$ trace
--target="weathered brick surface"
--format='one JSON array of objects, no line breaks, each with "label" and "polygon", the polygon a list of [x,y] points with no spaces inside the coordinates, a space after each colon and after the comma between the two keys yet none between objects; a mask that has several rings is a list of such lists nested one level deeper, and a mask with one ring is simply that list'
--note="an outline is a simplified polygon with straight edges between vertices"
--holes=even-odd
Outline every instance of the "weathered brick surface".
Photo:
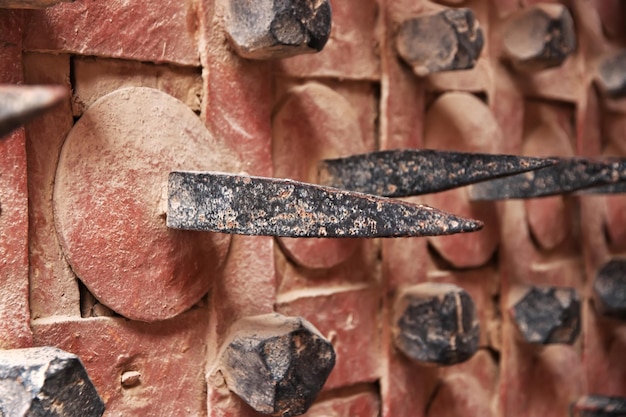
[{"label": "weathered brick surface", "polygon": [[157,65],[133,61],[77,57],[72,60],[73,82],[73,88],[72,111],[75,116],[79,116],[98,98],[119,88],[134,86],[141,86],[159,89],[180,100],[194,111],[199,111],[202,94],[202,81],[199,69],[166,65]]},{"label": "weathered brick surface", "polygon": [[[180,415],[193,416],[206,416],[204,370],[206,349],[205,338],[208,314],[205,307],[193,310],[172,320],[150,324],[110,318],[72,319],[58,317],[38,320],[33,323],[34,343],[39,346],[49,345],[56,346],[79,356],[106,407],[105,416],[151,415],[158,416]],[[122,375],[130,371],[140,372],[139,382],[128,387],[121,386]]]},{"label": "weathered brick surface", "polygon": [[197,42],[197,13],[194,2],[186,0],[182,1],[125,1],[119,0],[104,2],[85,0],[79,0],[72,3],[63,3],[47,9],[28,11],[25,30],[24,49],[31,51],[50,52],[132,59],[137,61],[164,62],[195,66],[199,65],[199,56]]},{"label": "weathered brick surface", "polygon": [[[57,167],[57,159],[64,141],[73,124],[69,98],[64,103],[31,122],[26,129],[27,141],[29,203],[29,250],[30,258],[31,310],[33,319],[57,315],[80,316],[79,293],[76,279],[65,258],[57,238],[52,207],[53,186]],[[70,59],[68,55],[24,54],[25,81],[34,84],[58,84],[70,87]]]},{"label": "weathered brick surface", "polygon": [[[4,251],[0,303],[3,320],[0,348],[30,344],[27,252],[30,248],[31,309],[34,320],[35,342],[68,346],[84,353],[110,406],[109,415],[168,415],[259,416],[229,391],[215,367],[216,355],[231,324],[241,317],[275,311],[304,315],[335,343],[339,359],[328,384],[307,415],[404,417],[468,415],[501,416],[567,416],[569,404],[583,394],[626,395],[623,323],[600,315],[592,298],[594,273],[611,257],[625,255],[624,196],[572,196],[478,204],[469,201],[465,189],[407,200],[423,202],[487,221],[484,232],[436,239],[407,239],[359,242],[299,241],[298,258],[289,253],[284,243],[269,237],[233,237],[217,280],[200,308],[163,322],[148,324],[112,319],[78,319],[79,297],[73,277],[56,240],[51,207],[52,189],[59,147],[73,120],[103,94],[127,85],[156,87],[178,98],[197,113],[214,137],[233,148],[238,171],[267,176],[295,176],[338,149],[346,154],[377,149],[430,148],[539,155],[626,155],[623,138],[625,101],[608,97],[592,85],[601,57],[624,46],[624,5],[617,0],[560,2],[572,10],[578,49],[557,68],[532,72],[519,71],[504,54],[502,40],[506,24],[516,11],[544,1],[427,1],[403,0],[333,1],[333,28],[330,40],[322,53],[271,62],[250,61],[238,57],[222,29],[226,0],[136,2],[79,0],[44,10],[0,13],[0,54],[12,57],[0,63],[0,80],[12,83],[53,81],[72,86],[74,98],[27,127],[29,218],[26,224],[26,181],[22,131],[1,142],[0,165],[0,248]],[[395,348],[391,336],[391,309],[397,293],[405,287],[427,281],[455,283],[468,291],[476,305],[481,325],[480,350],[467,362],[447,368],[426,367],[413,362]],[[475,69],[418,77],[399,58],[393,39],[402,20],[437,11],[445,7],[470,7],[485,31],[485,46]],[[573,287],[581,297],[583,329],[574,345],[532,346],[522,341],[507,311],[516,293],[529,285]],[[322,104],[297,107],[289,96],[314,84],[331,91]],[[433,120],[443,96],[474,93],[474,101]],[[122,372],[141,367],[140,385],[121,387]],[[104,229],[102,241],[114,249],[112,236]],[[335,258],[321,263],[312,261],[330,254]],[[296,171],[283,170],[286,159]],[[83,305],[92,296],[83,291]],[[466,128],[454,130],[460,119]],[[279,130],[277,121],[290,125]]]},{"label": "weathered brick surface", "polygon": [[282,60],[277,63],[277,69],[293,77],[329,77],[343,79],[372,80],[379,80],[381,76],[380,67],[379,47],[376,30],[380,9],[379,1],[374,0],[335,0],[331,2],[333,22],[330,37],[323,51],[314,55],[304,55]]},{"label": "weathered brick surface", "polygon": [[[25,133],[23,128],[19,128],[0,141],[0,260],[0,317],[3,317],[0,334],[0,347],[5,349],[29,346],[31,342],[28,273],[28,199],[25,144]],[[23,32],[23,13],[19,11],[0,10],[0,57],[0,83],[16,84],[23,82],[23,72],[21,52],[21,40]]]}]

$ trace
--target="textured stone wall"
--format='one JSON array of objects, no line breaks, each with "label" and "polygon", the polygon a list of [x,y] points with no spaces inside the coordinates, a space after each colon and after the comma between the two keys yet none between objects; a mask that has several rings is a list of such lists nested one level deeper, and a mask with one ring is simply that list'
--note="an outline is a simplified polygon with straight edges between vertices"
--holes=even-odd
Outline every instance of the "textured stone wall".
[{"label": "textured stone wall", "polygon": [[[550,3],[565,4],[573,17],[576,47],[557,67],[525,69],[506,48],[504,36],[516,14],[538,2],[527,0],[479,0],[430,2],[419,0],[332,0],[332,32],[323,52],[283,59],[249,60],[237,56],[224,30],[228,0],[78,0],[38,10],[0,9],[0,82],[12,84],[61,84],[71,89],[71,99],[0,141],[0,348],[53,345],[79,355],[106,405],[105,416],[259,416],[230,390],[217,368],[218,354],[232,324],[240,318],[272,312],[306,318],[333,344],[337,363],[307,416],[507,416],[564,416],[579,397],[589,394],[626,396],[626,325],[601,315],[592,299],[594,277],[608,260],[626,251],[625,197],[621,195],[554,196],[538,199],[472,203],[465,188],[409,199],[486,222],[481,232],[442,237],[375,240],[295,240],[283,238],[232,236],[218,272],[206,277],[210,288],[193,307],[164,320],[153,290],[164,283],[100,274],[86,286],[67,260],[55,218],[53,193],[62,144],[73,126],[98,98],[124,87],[152,87],[175,97],[195,113],[219,145],[210,158],[237,160],[229,166],[252,175],[285,177],[314,182],[314,166],[321,159],[387,149],[417,148],[534,155],[626,156],[624,99],[608,97],[596,81],[603,57],[626,46],[624,3],[616,0],[576,0]],[[397,295],[406,287],[427,282],[456,284],[473,297],[480,323],[480,348],[470,360],[450,367],[425,366],[412,361],[393,345],[393,308]],[[433,73],[420,78],[398,55],[395,38],[402,22],[446,7],[467,7],[473,11],[484,33],[484,46],[473,69]],[[571,344],[530,344],[518,334],[512,307],[530,285],[574,288],[581,301],[581,333]],[[125,301],[144,321],[126,319],[90,289],[110,286],[113,298],[136,292],[137,303]],[[115,252],[116,245],[144,251],[151,238],[138,231],[134,241],[119,242],[116,227],[107,236],[106,227],[96,240]],[[149,260],[159,268],[179,268],[167,256]],[[105,256],[87,235],[87,251],[93,243],[93,257]],[[436,33],[427,41],[438,47]],[[182,294],[186,284],[172,284]],[[166,171],[170,168],[157,161],[155,166]]]}]

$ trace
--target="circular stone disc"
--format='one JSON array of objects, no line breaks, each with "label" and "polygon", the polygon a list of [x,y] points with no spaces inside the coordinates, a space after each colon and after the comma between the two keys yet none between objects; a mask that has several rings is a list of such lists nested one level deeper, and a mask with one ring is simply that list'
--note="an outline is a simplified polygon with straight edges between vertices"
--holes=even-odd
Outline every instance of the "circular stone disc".
[{"label": "circular stone disc", "polygon": [[62,148],[54,189],[55,224],[63,250],[74,272],[99,301],[127,318],[145,321],[154,321],[170,318],[188,309],[204,295],[220,271],[230,243],[230,235],[167,229],[166,224],[167,177],[171,170],[204,170],[237,172],[238,168],[237,158],[224,144],[213,138],[196,115],[180,101],[158,90],[136,87],[118,90],[99,99],[83,115],[70,132]]},{"label": "circular stone disc", "polygon": [[[341,95],[330,88],[318,83],[308,83],[290,90],[286,98],[273,119],[273,150],[274,176],[281,178],[288,178],[317,184],[318,161],[327,158],[336,158],[364,152],[365,145],[358,121],[358,116],[347,100]],[[341,239],[319,238],[315,239],[291,238],[278,238],[281,247],[286,255],[295,263],[306,268],[329,268],[346,260],[356,249],[361,242],[357,239]]]}]

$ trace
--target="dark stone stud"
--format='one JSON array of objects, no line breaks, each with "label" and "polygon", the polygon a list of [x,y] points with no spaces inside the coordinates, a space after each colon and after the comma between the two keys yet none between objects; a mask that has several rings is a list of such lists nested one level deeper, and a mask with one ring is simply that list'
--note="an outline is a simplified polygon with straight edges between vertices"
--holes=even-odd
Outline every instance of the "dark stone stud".
[{"label": "dark stone stud", "polygon": [[283,58],[302,54],[318,52],[322,50],[329,38],[331,29],[331,8],[329,0],[261,0],[257,1],[241,0],[230,0],[226,18],[226,30],[238,54],[244,58],[257,59]]},{"label": "dark stone stud", "polygon": [[397,298],[394,308],[394,319],[393,334],[396,347],[411,359],[427,364],[444,365],[451,365],[462,362],[472,357],[479,347],[479,340],[480,330],[475,306],[470,296],[461,288],[452,284],[424,283],[407,288]]},{"label": "dark stone stud", "polygon": [[510,317],[516,325],[522,340],[527,343],[544,345],[557,343],[572,344],[578,336],[580,328],[580,300],[576,290],[572,288],[538,287],[530,287],[519,300],[509,309]]},{"label": "dark stone stud", "polygon": [[553,67],[560,66],[570,54],[576,50],[576,36],[572,16],[567,8],[559,4],[547,4],[541,3],[524,10],[507,23],[503,35],[504,51],[516,69],[523,71],[538,71]]},{"label": "dark stone stud", "polygon": [[603,57],[599,63],[596,78],[596,83],[604,94],[611,98],[622,98],[626,96],[626,50],[623,50]]},{"label": "dark stone stud", "polygon": [[601,267],[596,276],[593,284],[594,300],[596,308],[603,315],[621,320],[626,320],[626,259],[612,259]]},{"label": "dark stone stud", "polygon": [[88,376],[81,361],[77,356],[54,347],[39,347],[37,348],[21,349],[0,351],[0,416],[23,417],[41,417],[45,416],[66,417],[100,417],[104,412],[105,406]]},{"label": "dark stone stud", "polygon": [[589,395],[581,398],[571,406],[571,417],[622,417],[626,416],[626,398],[622,397],[601,396],[595,395]]},{"label": "dark stone stud", "polygon": [[396,48],[402,59],[410,65],[416,75],[423,76],[433,73],[446,71],[470,69],[474,67],[483,47],[484,41],[483,32],[471,9],[461,9],[451,9],[436,13],[416,17],[405,21],[401,24],[396,37]]},{"label": "dark stone stud", "polygon": [[312,324],[299,317],[288,317],[277,314],[268,314],[241,319],[232,327],[220,357],[220,368],[229,389],[258,412],[271,415],[278,415],[286,417],[300,415],[306,412],[320,391],[335,364],[335,352],[330,342],[322,336]]}]

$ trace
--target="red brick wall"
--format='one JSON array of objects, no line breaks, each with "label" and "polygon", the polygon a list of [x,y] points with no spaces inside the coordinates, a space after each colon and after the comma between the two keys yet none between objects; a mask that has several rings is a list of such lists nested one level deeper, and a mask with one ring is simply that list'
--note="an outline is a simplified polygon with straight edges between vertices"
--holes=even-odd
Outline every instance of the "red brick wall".
[{"label": "red brick wall", "polygon": [[[0,83],[59,84],[72,88],[71,99],[0,142],[0,311],[2,315],[0,348],[53,344],[80,356],[107,407],[106,416],[172,416],[176,415],[249,416],[258,415],[227,389],[215,368],[216,354],[230,325],[241,317],[275,311],[308,319],[335,345],[337,364],[308,416],[564,416],[572,402],[584,394],[626,395],[626,326],[600,317],[591,305],[591,278],[608,258],[624,252],[623,196],[565,197],[473,204],[462,189],[414,200],[487,222],[484,231],[459,236],[372,241],[317,241],[302,243],[265,237],[233,236],[224,266],[206,296],[190,310],[164,321],[140,322],[119,317],[93,299],[69,266],[54,226],[53,190],[60,149],[73,124],[97,98],[125,86],[155,87],[181,100],[198,115],[213,136],[228,144],[248,174],[311,179],[306,169],[320,159],[383,149],[427,147],[468,151],[591,156],[611,152],[623,155],[623,102],[603,98],[593,86],[595,66],[602,53],[625,46],[623,6],[617,1],[565,1],[574,18],[579,48],[560,67],[529,74],[515,72],[502,59],[502,30],[511,14],[535,1],[448,1],[472,8],[485,32],[486,43],[475,69],[418,77],[397,57],[393,41],[398,22],[442,6],[421,0],[333,0],[333,30],[322,53],[272,61],[250,61],[238,57],[227,42],[223,26],[223,0],[74,1],[42,10],[0,10]],[[426,367],[413,363],[394,348],[390,334],[392,304],[400,288],[428,281],[454,283],[469,292],[478,308],[481,327],[480,351],[467,362],[451,367]],[[582,332],[575,344],[534,347],[520,342],[508,312],[511,295],[524,284],[575,287],[583,301]],[[120,385],[122,373],[140,370],[142,383],[131,388]]]}]

